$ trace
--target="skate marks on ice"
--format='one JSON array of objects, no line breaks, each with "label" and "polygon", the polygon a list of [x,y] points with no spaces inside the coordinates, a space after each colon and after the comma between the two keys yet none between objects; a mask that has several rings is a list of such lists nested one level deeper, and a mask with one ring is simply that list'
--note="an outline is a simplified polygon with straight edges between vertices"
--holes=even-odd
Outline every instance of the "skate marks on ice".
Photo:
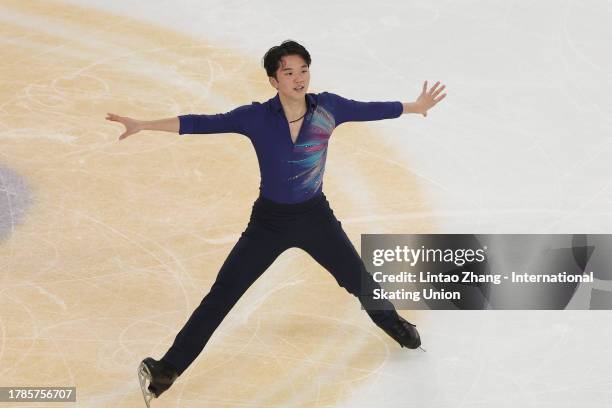
[{"label": "skate marks on ice", "polygon": [[[2,263],[0,376],[15,384],[78,384],[79,406],[132,406],[143,403],[133,371],[145,355],[160,356],[169,346],[177,332],[212,284],[217,272],[246,223],[258,186],[257,161],[249,141],[241,135],[197,135],[181,137],[163,132],[144,132],[119,142],[120,127],[103,119],[108,111],[149,120],[192,112],[221,112],[242,104],[274,96],[258,60],[224,47],[120,16],[53,2],[6,0],[0,6],[0,67],[4,80],[0,92],[0,135],[3,166],[16,170],[35,194],[36,204],[25,216],[8,216],[13,226],[0,245]],[[162,398],[179,406],[256,404],[282,407],[291,401],[309,405],[332,405],[372,378],[398,348],[369,319],[356,301],[325,271],[300,250],[289,250],[252,286],[216,332],[201,356]],[[348,124],[334,132],[326,173],[326,191],[339,218],[354,219],[365,212],[372,217],[342,224],[357,247],[360,232],[432,232],[431,221],[416,220],[397,223],[387,215],[426,210],[418,184],[408,168],[395,165],[400,159],[363,124]]]}]

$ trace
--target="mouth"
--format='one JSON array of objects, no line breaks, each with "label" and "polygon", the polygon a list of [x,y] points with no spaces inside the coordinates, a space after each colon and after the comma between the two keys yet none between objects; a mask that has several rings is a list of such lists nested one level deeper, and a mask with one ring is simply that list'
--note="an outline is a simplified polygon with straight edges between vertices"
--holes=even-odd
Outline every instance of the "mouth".
[{"label": "mouth", "polygon": [[293,89],[297,92],[301,92],[300,91],[304,90],[304,86],[300,86],[302,87],[297,87]]}]

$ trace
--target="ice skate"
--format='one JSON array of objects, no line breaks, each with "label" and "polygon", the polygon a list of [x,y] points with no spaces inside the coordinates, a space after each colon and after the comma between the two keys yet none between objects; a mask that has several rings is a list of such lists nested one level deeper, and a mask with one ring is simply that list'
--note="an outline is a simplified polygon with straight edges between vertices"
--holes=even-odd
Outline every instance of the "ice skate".
[{"label": "ice skate", "polygon": [[[420,337],[415,325],[407,321],[400,316],[398,321],[388,328],[383,330],[391,337],[400,344],[401,347],[406,347],[411,349],[415,349],[420,347],[421,343]],[[420,348],[424,351],[426,350]]]},{"label": "ice skate", "polygon": [[177,372],[171,365],[164,362],[155,360],[150,357],[146,357],[140,364],[138,368],[138,375],[141,389],[147,408],[150,408],[151,399],[158,397],[171,386],[178,376]]}]

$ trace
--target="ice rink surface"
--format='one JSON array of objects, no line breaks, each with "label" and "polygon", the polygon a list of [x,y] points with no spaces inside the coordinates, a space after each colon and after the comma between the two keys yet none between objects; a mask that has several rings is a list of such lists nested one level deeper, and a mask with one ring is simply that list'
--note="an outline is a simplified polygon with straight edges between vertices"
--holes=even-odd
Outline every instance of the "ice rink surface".
[{"label": "ice rink surface", "polygon": [[[608,53],[612,2],[419,1],[365,2],[180,1],[0,1],[0,386],[77,386],[77,402],[52,406],[107,407],[144,406],[135,373],[138,362],[148,354],[159,359],[216,277],[216,273],[246,224],[259,182],[256,157],[248,139],[238,135],[179,135],[145,131],[119,142],[120,125],[103,120],[107,111],[146,120],[188,113],[214,113],[275,96],[260,62],[267,48],[293,38],[307,47],[312,57],[310,92],[330,91],[357,100],[415,100],[424,81],[445,83],[448,96],[426,116],[407,115],[391,120],[343,125],[332,134],[323,190],[356,247],[361,233],[610,233],[612,229],[612,192],[610,188],[612,56]],[[325,270],[300,250],[289,250],[252,286],[227,317],[197,360],[154,407],[612,407],[610,311],[400,311],[419,327],[427,353],[403,350],[382,332]]]}]

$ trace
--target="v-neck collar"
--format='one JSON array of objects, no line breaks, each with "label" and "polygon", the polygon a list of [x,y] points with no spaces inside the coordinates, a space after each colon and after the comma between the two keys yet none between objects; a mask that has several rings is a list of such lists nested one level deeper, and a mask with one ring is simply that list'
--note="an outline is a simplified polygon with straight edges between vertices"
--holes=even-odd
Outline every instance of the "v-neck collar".
[{"label": "v-neck collar", "polygon": [[307,120],[308,112],[308,110],[306,114],[305,114],[298,130],[298,133],[294,143],[293,138],[291,132],[291,125],[286,118],[284,120],[287,124],[287,129],[289,136],[289,140],[291,143],[293,148],[295,148],[297,144],[300,139],[300,136],[305,125]]},{"label": "v-neck collar", "polygon": [[303,132],[306,122],[309,118],[309,114],[313,111],[316,106],[316,102],[313,94],[308,93],[307,92],[305,96],[307,104],[307,110],[305,114],[302,122],[299,129],[295,142],[293,141],[289,122],[284,113],[282,105],[280,99],[278,92],[272,101],[272,105],[274,112],[278,114],[281,119],[284,123],[286,130],[285,134],[287,135],[289,143],[291,144],[292,149],[295,149],[300,139],[300,137]]}]

